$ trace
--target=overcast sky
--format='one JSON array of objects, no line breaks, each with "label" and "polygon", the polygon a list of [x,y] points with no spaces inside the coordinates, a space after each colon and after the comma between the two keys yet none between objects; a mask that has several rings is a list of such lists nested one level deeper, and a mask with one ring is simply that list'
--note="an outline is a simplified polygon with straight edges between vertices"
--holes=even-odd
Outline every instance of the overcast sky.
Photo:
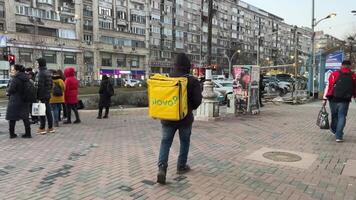
[{"label": "overcast sky", "polygon": [[[322,21],[316,28],[316,30],[321,30],[328,34],[335,36],[338,38],[343,39],[347,38],[347,34],[348,35],[352,33],[356,34],[356,15],[352,15],[351,12],[352,10],[356,10],[356,0],[315,0],[315,15],[317,20],[318,20],[326,16],[330,13],[337,13],[336,17]],[[312,0],[244,0],[244,1],[259,8],[283,18],[286,23],[294,25],[301,26],[311,27]]]}]

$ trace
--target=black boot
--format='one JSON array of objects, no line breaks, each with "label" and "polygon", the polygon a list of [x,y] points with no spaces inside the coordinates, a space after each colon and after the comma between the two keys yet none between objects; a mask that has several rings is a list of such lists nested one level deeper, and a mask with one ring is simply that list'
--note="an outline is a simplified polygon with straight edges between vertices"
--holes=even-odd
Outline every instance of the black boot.
[{"label": "black boot", "polygon": [[159,165],[159,168],[157,176],[157,182],[161,184],[166,184],[166,178],[167,166],[163,165]]},{"label": "black boot", "polygon": [[105,114],[103,118],[106,119],[108,118],[109,110],[108,106],[105,110]]},{"label": "black boot", "polygon": [[13,120],[9,121],[9,127],[10,139],[16,138],[17,136],[15,133],[15,127],[16,121],[11,121]]},{"label": "black boot", "polygon": [[97,119],[102,119],[102,107],[99,107],[99,109]]},{"label": "black boot", "polygon": [[29,127],[27,128],[25,128],[25,134],[21,136],[23,137],[21,138],[32,138],[31,133],[31,128]]}]

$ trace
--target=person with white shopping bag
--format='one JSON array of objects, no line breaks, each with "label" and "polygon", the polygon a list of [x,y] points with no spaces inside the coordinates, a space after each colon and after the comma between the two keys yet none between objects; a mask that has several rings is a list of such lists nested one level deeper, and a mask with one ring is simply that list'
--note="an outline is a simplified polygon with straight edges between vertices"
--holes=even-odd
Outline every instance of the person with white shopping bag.
[{"label": "person with white shopping bag", "polygon": [[7,95],[9,98],[6,115],[6,118],[9,122],[9,129],[10,139],[16,138],[15,129],[16,121],[23,120],[25,128],[25,134],[21,138],[31,138],[31,131],[29,117],[29,109],[30,103],[26,101],[24,93],[25,85],[28,84],[29,80],[27,76],[24,72],[25,68],[21,65],[15,64],[17,65],[11,66],[10,74],[12,78],[8,88],[7,89]]},{"label": "person with white shopping bag", "polygon": [[[37,132],[37,134],[44,135],[42,134],[50,133],[54,133],[55,131],[53,128],[53,118],[50,103],[51,93],[53,85],[52,78],[50,73],[47,69],[46,62],[46,60],[42,58],[38,58],[40,59],[37,59],[37,66],[39,71],[37,77],[36,76],[37,84],[37,98],[39,102],[44,104],[45,106],[45,117],[44,115],[40,115],[40,126]],[[38,111],[43,111],[42,106],[43,109],[43,105],[38,105],[38,109],[41,109]],[[47,130],[45,129],[46,123],[46,118],[48,123],[48,128]]]}]

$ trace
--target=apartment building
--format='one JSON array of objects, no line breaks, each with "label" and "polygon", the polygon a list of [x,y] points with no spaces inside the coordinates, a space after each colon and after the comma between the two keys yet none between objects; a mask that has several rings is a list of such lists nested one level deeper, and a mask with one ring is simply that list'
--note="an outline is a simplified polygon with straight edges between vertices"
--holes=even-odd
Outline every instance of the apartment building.
[{"label": "apartment building", "polygon": [[[49,69],[63,69],[67,67],[75,67],[81,80],[98,80],[102,74],[114,75],[118,77],[131,76],[142,79],[148,72],[148,52],[146,44],[147,37],[146,35],[147,23],[145,6],[147,2],[140,0],[15,0],[2,0],[0,4],[0,19],[2,5],[5,13],[2,21],[0,20],[0,34],[7,37],[7,43],[3,50],[3,54],[10,53],[15,55],[18,63],[23,64],[27,67],[33,67],[36,59],[43,56],[47,61]],[[1,62],[0,65],[5,65],[6,62]]]},{"label": "apartment building", "polygon": [[[123,77],[131,76],[137,78],[142,78],[151,73],[169,73],[173,65],[173,59],[176,53],[181,52],[187,53],[195,67],[204,66],[206,62],[208,33],[208,4],[206,0],[0,0],[0,36],[7,38],[6,45],[2,47],[4,55],[10,52],[16,56],[19,63],[32,67],[37,57],[44,57],[48,62],[48,67],[52,69],[63,69],[70,66],[77,69],[79,78],[86,80],[99,80],[101,74],[107,74]],[[260,63],[266,65],[289,64],[296,48],[299,56],[305,60],[310,51],[311,29],[297,28],[284,22],[282,18],[242,1],[234,0],[214,1],[214,7],[212,49],[212,63],[217,66],[220,72],[227,72],[228,66],[227,58],[240,50],[233,60],[233,64],[256,64],[258,49],[260,54]],[[8,63],[0,60],[0,69],[8,69]]]}]

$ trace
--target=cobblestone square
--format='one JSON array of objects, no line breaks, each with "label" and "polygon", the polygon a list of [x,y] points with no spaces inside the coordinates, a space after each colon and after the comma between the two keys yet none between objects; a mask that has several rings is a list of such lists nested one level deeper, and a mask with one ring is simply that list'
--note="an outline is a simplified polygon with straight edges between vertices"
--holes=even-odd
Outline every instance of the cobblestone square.
[{"label": "cobblestone square", "polygon": [[[189,163],[193,170],[183,176],[176,175],[176,162],[179,150],[179,141],[176,137],[170,153],[168,176],[168,184],[164,186],[156,184],[157,162],[160,140],[160,122],[148,118],[146,109],[114,110],[109,119],[96,120],[96,111],[81,111],[83,124],[78,125],[62,125],[55,133],[42,136],[34,135],[32,139],[8,139],[7,124],[4,120],[0,127],[0,199],[106,199],[237,199],[260,200],[284,199],[288,200],[329,199],[338,199],[356,200],[356,178],[342,175],[345,164],[348,160],[356,160],[356,110],[354,106],[350,110],[344,143],[336,143],[333,135],[328,131],[318,129],[315,124],[320,103],[302,105],[267,105],[258,116],[222,116],[222,120],[214,122],[195,122],[193,129],[189,159]],[[246,159],[247,156],[262,148],[280,149],[317,155],[316,159],[310,167],[305,169],[268,163]],[[17,133],[24,132],[20,121],[17,126]],[[37,127],[33,126],[33,134]]]}]

